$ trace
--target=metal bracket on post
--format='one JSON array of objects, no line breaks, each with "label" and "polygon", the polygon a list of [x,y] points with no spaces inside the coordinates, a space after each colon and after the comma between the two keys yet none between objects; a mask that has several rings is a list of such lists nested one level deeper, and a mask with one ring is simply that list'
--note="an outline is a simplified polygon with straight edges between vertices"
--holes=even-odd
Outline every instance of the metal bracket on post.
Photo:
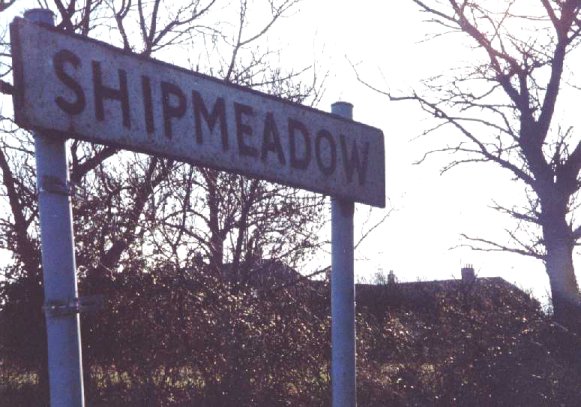
[{"label": "metal bracket on post", "polygon": [[101,308],[102,308],[103,298],[100,294],[93,296],[89,296],[77,298],[74,298],[67,302],[55,301],[51,301],[43,305],[42,309],[46,316],[51,317],[60,317],[83,313],[88,313],[95,312]]},{"label": "metal bracket on post", "polygon": [[68,196],[73,196],[73,189],[71,184],[67,182],[63,182],[59,177],[51,176],[43,176],[39,181],[38,190],[38,194],[47,192],[51,193]]}]

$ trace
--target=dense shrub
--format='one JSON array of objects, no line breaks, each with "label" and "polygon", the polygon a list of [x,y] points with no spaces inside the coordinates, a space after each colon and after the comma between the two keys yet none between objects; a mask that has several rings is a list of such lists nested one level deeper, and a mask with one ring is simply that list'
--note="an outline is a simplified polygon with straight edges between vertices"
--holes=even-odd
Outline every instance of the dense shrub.
[{"label": "dense shrub", "polygon": [[[188,405],[211,406],[330,406],[330,328],[329,285],[300,278],[291,282],[269,281],[269,285],[233,284],[204,270],[177,270],[169,266],[155,274],[142,272],[137,267],[118,275],[106,288],[106,303],[100,312],[83,316],[83,343],[87,405],[94,406],[184,406]],[[576,405],[581,396],[580,338],[552,322],[528,296],[499,279],[483,279],[470,286],[454,282],[401,284],[389,286],[358,286],[358,401],[360,406],[491,405]],[[10,358],[2,366],[2,405],[33,405],[39,387],[34,364],[18,364],[18,359]],[[85,278],[81,289],[96,292],[95,282]]]}]

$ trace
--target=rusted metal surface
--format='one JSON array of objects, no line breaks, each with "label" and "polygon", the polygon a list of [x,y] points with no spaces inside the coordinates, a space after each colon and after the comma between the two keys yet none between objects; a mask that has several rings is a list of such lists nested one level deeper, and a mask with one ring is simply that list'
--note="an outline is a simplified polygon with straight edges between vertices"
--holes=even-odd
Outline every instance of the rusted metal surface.
[{"label": "rusted metal surface", "polygon": [[59,32],[51,28],[16,19],[11,26],[16,90],[14,97],[17,124],[59,137],[69,137],[172,158],[195,164],[243,174],[375,206],[385,207],[384,154],[383,134],[380,130],[319,111],[154,60],[132,55],[100,42]]}]

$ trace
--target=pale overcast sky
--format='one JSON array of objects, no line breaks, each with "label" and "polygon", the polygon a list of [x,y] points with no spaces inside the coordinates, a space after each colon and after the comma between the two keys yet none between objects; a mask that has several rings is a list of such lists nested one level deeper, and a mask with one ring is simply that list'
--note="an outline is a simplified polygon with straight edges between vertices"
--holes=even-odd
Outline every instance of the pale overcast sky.
[{"label": "pale overcast sky", "polygon": [[[354,104],[354,120],[380,128],[385,133],[386,149],[386,185],[388,205],[394,212],[356,252],[356,273],[359,278],[368,278],[379,270],[386,272],[393,270],[401,281],[444,279],[459,276],[460,266],[472,263],[480,276],[499,276],[526,289],[532,289],[538,298],[545,296],[549,286],[542,263],[515,255],[473,252],[464,248],[450,249],[461,244],[460,233],[508,241],[502,231],[508,225],[500,215],[488,208],[495,200],[507,203],[521,191],[504,173],[489,165],[463,167],[441,176],[439,171],[449,157],[439,156],[421,165],[412,165],[432,147],[439,145],[439,140],[415,139],[431,121],[412,104],[392,102],[358,82],[351,64],[356,65],[361,77],[378,88],[404,92],[417,87],[421,79],[453,69],[471,57],[466,52],[466,44],[453,37],[426,42],[422,41],[431,29],[409,1],[368,0],[357,2],[345,0],[306,0],[296,9],[294,14],[281,21],[274,41],[280,41],[282,51],[281,61],[299,67],[315,63],[320,73],[329,72],[324,96],[317,108],[328,111],[333,102],[341,100]],[[378,219],[384,212],[377,210],[374,216]],[[366,208],[358,204],[364,214]]]},{"label": "pale overcast sky", "polygon": [[378,88],[404,92],[419,87],[420,80],[469,63],[468,44],[459,37],[447,37],[433,41],[423,41],[433,27],[421,21],[422,17],[410,2],[325,0],[304,3],[300,12],[288,21],[287,33],[293,39],[291,48],[297,57],[313,58],[330,67],[330,75],[320,109],[329,109],[330,104],[340,99],[354,104],[354,119],[382,129],[386,137],[386,183],[387,197],[394,211],[390,217],[357,252],[356,272],[358,276],[370,276],[379,268],[386,272],[392,269],[401,281],[459,277],[461,265],[471,263],[480,276],[499,276],[525,289],[532,289],[537,297],[547,296],[548,282],[542,262],[512,254],[474,252],[465,248],[450,249],[462,243],[460,234],[499,239],[503,243],[509,242],[503,228],[511,226],[500,214],[489,208],[495,201],[508,203],[522,194],[520,186],[510,180],[507,174],[491,165],[464,166],[443,175],[438,171],[449,160],[449,156],[438,156],[421,165],[412,165],[426,152],[441,141],[417,137],[431,120],[411,103],[391,102],[358,82],[351,64],[355,64],[361,76]]}]

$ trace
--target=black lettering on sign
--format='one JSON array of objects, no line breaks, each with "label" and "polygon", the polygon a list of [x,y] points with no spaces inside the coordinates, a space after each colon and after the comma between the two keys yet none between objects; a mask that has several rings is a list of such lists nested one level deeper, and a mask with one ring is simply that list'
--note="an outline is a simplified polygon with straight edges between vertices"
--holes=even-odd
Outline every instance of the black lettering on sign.
[{"label": "black lettering on sign", "polygon": [[[302,169],[306,169],[309,165],[311,158],[311,148],[310,135],[305,125],[301,122],[290,118],[288,121],[289,142],[290,152],[290,163],[293,168]],[[296,136],[298,132],[302,137],[303,153],[302,157],[297,156],[299,150]]]},{"label": "black lettering on sign", "polygon": [[265,161],[269,152],[273,152],[277,153],[278,159],[281,165],[286,165],[286,160],[283,152],[279,134],[272,112],[267,112],[265,120],[262,145],[261,160]]},{"label": "black lettering on sign", "polygon": [[340,135],[340,140],[343,163],[348,182],[352,182],[354,172],[357,171],[359,185],[365,184],[368,159],[369,147],[369,143],[366,141],[361,159],[356,141],[353,140],[350,156],[347,150],[346,140],[344,135]]},{"label": "black lettering on sign", "polygon": [[[168,82],[162,81],[161,83],[162,103],[165,137],[171,139],[173,134],[172,131],[172,126],[171,122],[172,118],[182,118],[186,111],[186,97],[182,90],[178,86]],[[173,104],[172,99],[178,103]]]},{"label": "black lettering on sign", "polygon": [[147,132],[151,134],[155,131],[154,121],[153,106],[152,96],[151,81],[148,76],[141,76],[144,111],[146,128]]},{"label": "black lettering on sign", "polygon": [[74,92],[75,96],[75,101],[68,101],[64,98],[60,96],[56,97],[55,100],[56,104],[65,112],[72,115],[80,114],[84,110],[86,103],[84,92],[80,84],[71,76],[65,71],[65,64],[69,64],[75,69],[80,67],[81,61],[77,55],[70,51],[63,49],[55,54],[53,58],[53,63],[56,75],[60,81]]},{"label": "black lettering on sign", "polygon": [[203,144],[202,121],[202,116],[210,132],[213,132],[217,122],[219,119],[223,151],[228,150],[229,144],[228,132],[226,120],[225,103],[224,99],[222,97],[218,97],[215,102],[211,114],[208,110],[200,94],[196,91],[192,91],[193,106],[196,124],[196,140],[198,144]]},{"label": "black lettering on sign", "polygon": [[92,61],[93,75],[93,81],[95,105],[95,112],[97,120],[102,121],[105,119],[104,108],[104,100],[107,99],[117,100],[121,102],[123,125],[127,128],[131,127],[130,119],[129,100],[127,82],[127,75],[125,71],[121,69],[118,69],[119,84],[119,89],[106,86],[103,84],[101,66],[100,62],[96,61]]},{"label": "black lettering on sign", "polygon": [[254,112],[251,106],[240,104],[235,102],[234,105],[235,110],[236,126],[236,130],[239,153],[242,155],[253,157],[258,157],[258,150],[254,147],[246,143],[245,136],[252,136],[253,134],[252,127],[247,124],[243,122],[243,116],[254,116]]},{"label": "black lettering on sign", "polygon": [[[315,140],[315,156],[318,167],[323,174],[328,176],[334,172],[336,167],[336,144],[331,133],[323,129],[317,133]],[[323,146],[325,142],[327,145],[325,150]],[[324,151],[328,151],[328,154],[324,155]]]}]

